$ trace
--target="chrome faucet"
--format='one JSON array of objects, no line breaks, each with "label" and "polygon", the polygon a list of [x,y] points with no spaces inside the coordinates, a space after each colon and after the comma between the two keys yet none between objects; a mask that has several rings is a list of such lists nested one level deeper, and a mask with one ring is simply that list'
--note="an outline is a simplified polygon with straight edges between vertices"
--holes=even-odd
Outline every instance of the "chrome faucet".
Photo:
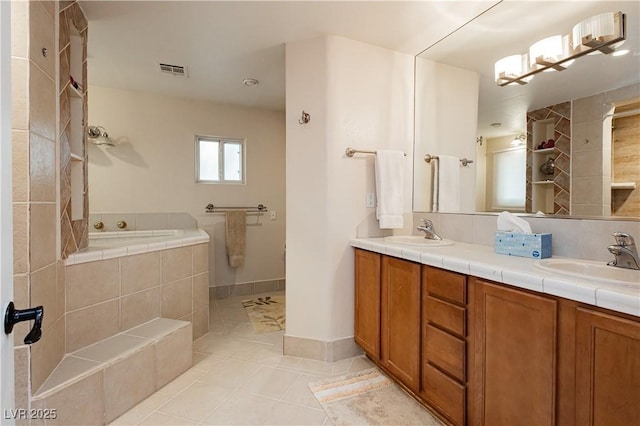
[{"label": "chrome faucet", "polygon": [[607,263],[607,265],[636,270],[640,270],[640,260],[633,237],[628,234],[620,232],[614,232],[613,235],[616,240],[617,245],[611,245],[607,247],[609,252],[615,256],[614,260]]},{"label": "chrome faucet", "polygon": [[427,219],[420,219],[421,224],[416,229],[425,233],[425,238],[428,239],[439,240],[443,240],[437,233],[433,224],[431,220]]}]

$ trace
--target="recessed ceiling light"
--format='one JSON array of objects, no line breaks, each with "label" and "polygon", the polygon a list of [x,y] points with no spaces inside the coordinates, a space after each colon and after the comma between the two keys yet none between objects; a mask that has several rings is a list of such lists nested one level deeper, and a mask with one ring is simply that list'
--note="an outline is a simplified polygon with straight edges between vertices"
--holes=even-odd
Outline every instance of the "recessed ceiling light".
[{"label": "recessed ceiling light", "polygon": [[499,122],[494,122],[496,123],[491,123],[490,126],[494,128],[497,128],[501,127],[502,124]]},{"label": "recessed ceiling light", "polygon": [[251,87],[255,86],[259,84],[259,81],[256,79],[250,78],[246,78],[243,80],[243,84],[246,86]]}]

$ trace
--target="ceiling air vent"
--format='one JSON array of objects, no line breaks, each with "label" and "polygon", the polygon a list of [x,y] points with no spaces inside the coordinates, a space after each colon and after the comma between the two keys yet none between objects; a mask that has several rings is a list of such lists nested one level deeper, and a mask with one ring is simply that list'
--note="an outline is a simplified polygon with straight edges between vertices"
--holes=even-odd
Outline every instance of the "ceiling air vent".
[{"label": "ceiling air vent", "polygon": [[159,63],[159,68],[161,72],[171,74],[177,76],[188,76],[187,72],[187,68],[183,66],[167,64],[163,63]]}]

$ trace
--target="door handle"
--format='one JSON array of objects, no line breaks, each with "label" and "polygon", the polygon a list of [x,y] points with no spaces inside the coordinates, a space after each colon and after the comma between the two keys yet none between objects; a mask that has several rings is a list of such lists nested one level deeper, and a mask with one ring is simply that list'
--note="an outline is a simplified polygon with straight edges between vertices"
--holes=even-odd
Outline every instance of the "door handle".
[{"label": "door handle", "polygon": [[36,342],[41,338],[42,332],[41,330],[44,312],[43,306],[21,310],[16,310],[13,302],[9,302],[5,313],[4,322],[4,328],[5,334],[11,334],[14,325],[20,322],[34,320],[34,324],[31,330],[24,339],[24,344],[32,344]]}]

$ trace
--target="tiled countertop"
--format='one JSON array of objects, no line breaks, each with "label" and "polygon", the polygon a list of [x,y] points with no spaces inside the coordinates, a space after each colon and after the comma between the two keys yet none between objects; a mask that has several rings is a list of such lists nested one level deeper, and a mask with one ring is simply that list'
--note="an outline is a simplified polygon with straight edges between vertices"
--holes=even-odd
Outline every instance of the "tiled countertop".
[{"label": "tiled countertop", "polygon": [[495,254],[492,246],[456,242],[450,246],[425,247],[410,246],[386,242],[383,238],[359,238],[350,241],[350,246],[452,271],[487,279],[493,281],[589,304],[640,317],[640,290],[635,288],[572,278],[542,270],[534,266],[536,260],[527,258]]}]

